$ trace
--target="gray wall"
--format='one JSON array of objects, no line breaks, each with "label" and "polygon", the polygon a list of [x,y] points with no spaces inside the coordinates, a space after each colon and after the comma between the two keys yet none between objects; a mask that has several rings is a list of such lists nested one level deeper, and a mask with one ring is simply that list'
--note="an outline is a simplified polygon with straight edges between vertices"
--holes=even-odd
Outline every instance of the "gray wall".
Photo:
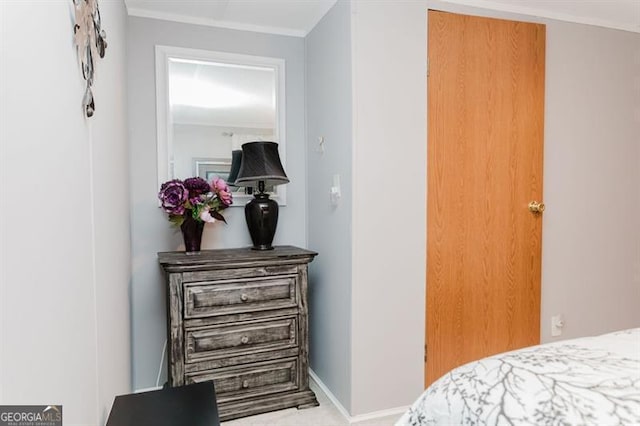
[{"label": "gray wall", "polygon": [[353,1],[352,24],[354,107],[354,137],[352,317],[352,384],[351,415],[358,415],[406,405],[418,395],[423,388],[425,295],[426,209],[425,191],[426,173],[426,6],[418,1]]},{"label": "gray wall", "polygon": [[100,2],[100,12],[109,43],[105,58],[96,58],[94,93],[96,109],[93,119],[85,119],[81,105],[85,86],[72,38],[74,13],[71,2],[0,2],[0,195],[0,393],[0,404],[63,404],[65,425],[103,425],[116,395],[130,392],[130,347],[129,294],[130,264],[128,151],[127,147],[125,65],[126,12],[123,1]]},{"label": "gray wall", "polygon": [[[309,247],[321,253],[310,266],[310,346],[311,368],[339,400],[346,409],[350,410],[351,390],[351,293],[352,149],[352,127],[350,6],[348,1],[338,1],[306,38],[307,155],[308,159],[307,169],[309,193],[308,204]],[[334,174],[340,174],[342,197],[338,206],[332,206],[329,196]],[[324,152],[318,152],[318,137],[324,137]]]},{"label": "gray wall", "polygon": [[[537,19],[433,1],[354,1],[352,24],[355,144],[353,193],[352,352],[351,414],[359,414],[410,404],[422,389],[424,341],[425,253],[426,112],[425,107],[426,8],[528,21]],[[639,133],[638,59],[640,34],[547,20],[547,47],[544,190],[548,208],[543,218],[542,339],[549,342],[550,314],[564,313],[566,321],[564,338],[591,334],[639,325],[640,269]],[[372,202],[386,195],[393,201],[375,214],[370,213]],[[386,179],[380,173],[381,163],[384,167]],[[407,184],[397,184],[400,177]]]},{"label": "gray wall", "polygon": [[[128,72],[132,241],[132,308],[133,383],[136,390],[155,386],[164,342],[166,337],[163,280],[156,258],[156,252],[178,249],[182,243],[180,233],[172,229],[165,215],[158,207],[157,198],[155,67],[155,44],[281,58],[286,61],[286,171],[291,181],[287,186],[287,205],[280,208],[279,222],[274,244],[288,244],[306,247],[306,188],[304,107],[304,42],[303,38],[272,35],[185,24],[151,19],[128,17]],[[216,223],[205,228],[202,249],[251,246],[242,207],[233,207],[224,212],[229,225]],[[161,384],[166,380],[166,370],[163,365]]]},{"label": "gray wall", "polygon": [[544,197],[547,207],[543,221],[542,300],[541,332],[543,341],[558,340],[550,335],[550,317],[559,313],[565,316],[565,328],[562,339],[606,332],[640,325],[640,141],[640,34],[576,24],[549,22],[547,26],[547,60],[544,174]]},{"label": "gray wall", "polygon": [[[300,196],[288,195],[287,232],[281,218],[279,242],[305,245],[305,232],[309,232],[309,247],[321,253],[311,266],[311,366],[353,416],[409,404],[422,389],[424,341],[426,174],[426,7],[465,13],[547,23],[547,69],[544,192],[548,207],[543,220],[542,338],[548,342],[549,315],[563,312],[566,322],[564,338],[591,334],[640,324],[640,313],[635,306],[640,295],[640,197],[638,168],[640,130],[637,62],[639,35],[601,28],[539,19],[424,0],[418,1],[364,1],[339,2],[306,39],[307,83],[303,83],[305,40],[130,18],[129,70],[133,243],[133,315],[135,387],[154,386],[164,335],[164,301],[155,252],[178,247],[179,235],[173,235],[155,200],[155,89],[153,79],[153,44],[165,44],[287,58],[288,98],[288,174],[294,173],[288,192],[300,182]],[[231,211],[229,227],[208,229],[208,247],[248,245],[242,214]],[[335,210],[330,206],[328,191],[333,174],[341,174],[343,201]],[[316,137],[325,136],[325,154],[316,153]],[[305,89],[307,98],[307,130],[305,135],[303,120]],[[312,197],[304,197],[305,172]],[[306,136],[306,146],[295,144]],[[412,184],[397,184],[402,177]]]}]

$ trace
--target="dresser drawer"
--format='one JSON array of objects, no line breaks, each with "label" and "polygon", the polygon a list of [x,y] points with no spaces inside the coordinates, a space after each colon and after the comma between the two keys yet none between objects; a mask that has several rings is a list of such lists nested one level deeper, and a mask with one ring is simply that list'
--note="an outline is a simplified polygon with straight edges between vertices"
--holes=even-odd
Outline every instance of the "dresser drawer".
[{"label": "dresser drawer", "polygon": [[292,407],[305,407],[317,405],[315,394],[309,389],[308,303],[308,264],[316,256],[316,252],[289,246],[275,246],[273,250],[259,251],[248,248],[205,250],[195,253],[173,252],[159,253],[158,258],[165,272],[168,320],[167,327],[168,342],[167,359],[169,386],[176,386],[213,380],[216,388],[219,415],[222,421]]},{"label": "dresser drawer", "polygon": [[293,307],[297,306],[296,289],[296,276],[278,276],[280,277],[252,279],[217,281],[204,283],[184,283],[184,318],[187,319],[261,310]]},{"label": "dresser drawer", "polygon": [[299,388],[297,373],[297,358],[286,360],[279,360],[266,363],[254,364],[250,366],[227,369],[220,371],[206,371],[187,375],[186,380],[187,384],[213,380],[215,385],[216,397],[218,403],[281,392],[295,390]]},{"label": "dresser drawer", "polygon": [[229,357],[251,352],[282,349],[297,346],[297,322],[296,317],[247,322],[237,325],[214,326],[195,329],[185,329],[186,363],[195,362],[207,358]]}]

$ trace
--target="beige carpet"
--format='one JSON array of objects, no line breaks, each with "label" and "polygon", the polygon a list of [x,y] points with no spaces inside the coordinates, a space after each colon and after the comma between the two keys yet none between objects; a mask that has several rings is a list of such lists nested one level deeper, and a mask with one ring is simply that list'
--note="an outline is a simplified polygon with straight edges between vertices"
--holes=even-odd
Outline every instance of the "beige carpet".
[{"label": "beige carpet", "polygon": [[[313,381],[310,381],[310,386],[317,396],[320,406],[316,407],[299,410],[295,408],[277,411],[259,415],[223,422],[221,426],[348,426],[349,424],[345,418],[318,387]],[[372,420],[358,422],[353,424],[361,426],[391,426],[401,415],[398,415],[389,417],[379,418]]]}]

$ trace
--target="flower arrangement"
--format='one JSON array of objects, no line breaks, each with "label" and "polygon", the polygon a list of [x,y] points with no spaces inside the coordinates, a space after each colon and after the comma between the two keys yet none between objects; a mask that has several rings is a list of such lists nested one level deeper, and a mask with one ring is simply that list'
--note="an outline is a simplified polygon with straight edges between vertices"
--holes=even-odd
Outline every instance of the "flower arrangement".
[{"label": "flower arrangement", "polygon": [[169,216],[169,220],[177,226],[182,225],[185,219],[189,216],[199,222],[214,222],[218,220],[227,222],[220,212],[232,204],[232,197],[230,189],[223,179],[216,178],[210,183],[199,177],[192,177],[184,180],[174,179],[162,184],[158,196],[162,207]]}]

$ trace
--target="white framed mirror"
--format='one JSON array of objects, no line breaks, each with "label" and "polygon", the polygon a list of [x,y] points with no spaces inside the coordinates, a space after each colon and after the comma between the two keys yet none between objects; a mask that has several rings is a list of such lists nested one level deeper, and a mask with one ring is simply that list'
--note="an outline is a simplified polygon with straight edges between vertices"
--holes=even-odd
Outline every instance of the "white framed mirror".
[{"label": "white framed mirror", "polygon": [[[285,64],[283,59],[156,45],[157,156],[158,186],[169,180],[199,176],[210,182],[216,175],[227,180],[231,166],[232,151],[241,149],[243,143],[259,140],[278,142],[281,162],[286,171],[285,110]],[[252,197],[241,187],[232,187],[234,200],[233,206],[244,206]],[[278,185],[271,196],[281,205],[286,205],[286,185]]]}]

